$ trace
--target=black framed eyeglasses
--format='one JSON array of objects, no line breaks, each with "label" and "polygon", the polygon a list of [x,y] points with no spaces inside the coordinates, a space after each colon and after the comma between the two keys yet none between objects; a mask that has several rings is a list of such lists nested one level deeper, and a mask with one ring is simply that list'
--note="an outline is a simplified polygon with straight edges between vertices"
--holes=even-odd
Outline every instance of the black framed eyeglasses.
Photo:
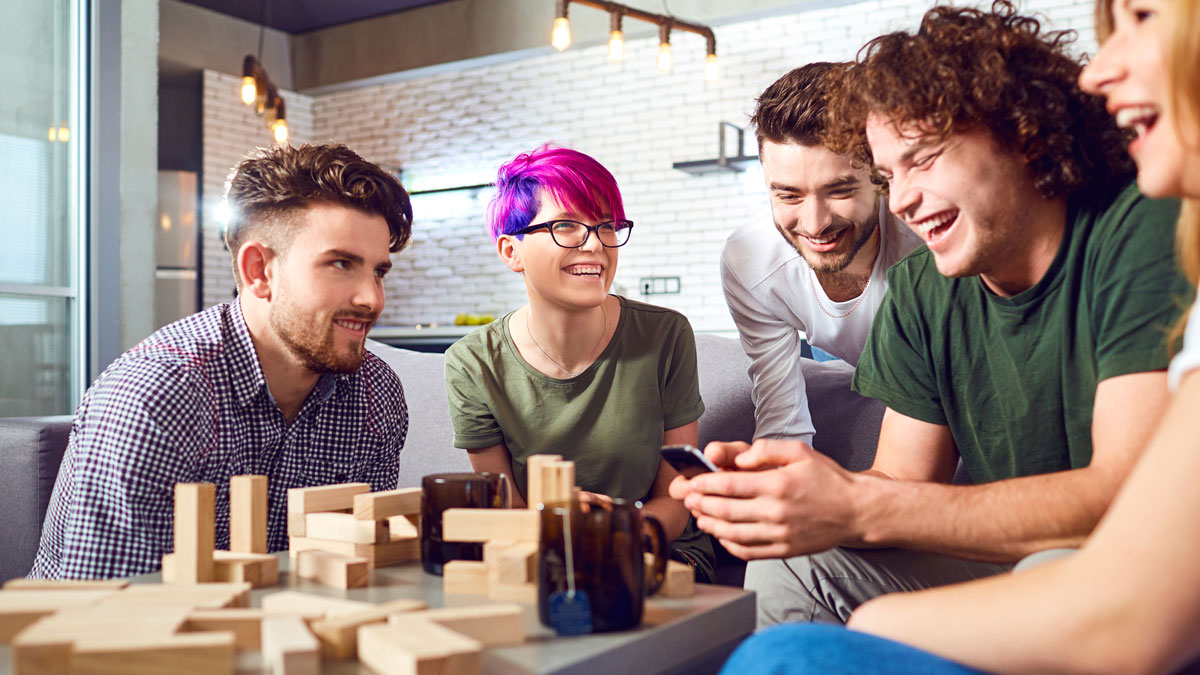
[{"label": "black framed eyeglasses", "polygon": [[610,248],[620,247],[627,243],[634,223],[630,220],[620,220],[604,222],[591,226],[573,220],[554,220],[532,225],[511,234],[523,235],[545,228],[558,246],[566,248],[578,248],[584,245],[591,233],[595,233],[602,246]]}]

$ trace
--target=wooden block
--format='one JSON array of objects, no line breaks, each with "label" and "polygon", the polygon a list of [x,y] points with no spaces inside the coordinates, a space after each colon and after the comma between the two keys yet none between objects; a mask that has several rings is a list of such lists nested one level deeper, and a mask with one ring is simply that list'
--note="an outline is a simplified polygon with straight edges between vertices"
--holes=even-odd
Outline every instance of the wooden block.
[{"label": "wooden block", "polygon": [[536,580],[539,546],[538,542],[517,542],[492,540],[484,544],[484,561],[488,568],[490,585],[501,584],[518,585]]},{"label": "wooden block", "polygon": [[386,521],[361,520],[348,513],[317,512],[306,514],[305,538],[366,544],[390,542],[390,530]]},{"label": "wooden block", "polygon": [[[228,551],[216,550],[213,554],[213,582],[234,583],[246,582],[257,588],[270,587],[278,584],[278,557],[274,554],[233,553]],[[163,555],[161,575],[164,583],[168,584],[175,583],[178,563],[174,554]]]},{"label": "wooden block", "polygon": [[174,551],[176,558],[175,584],[192,584],[212,581],[213,570],[215,485],[209,483],[178,483],[175,487],[174,530]]},{"label": "wooden block", "polygon": [[44,617],[66,608],[91,605],[123,592],[108,590],[63,590],[45,591],[25,590],[0,592],[0,644],[8,644],[23,629]]},{"label": "wooden block", "polygon": [[331,597],[321,596],[293,591],[283,591],[262,596],[260,605],[263,609],[274,612],[294,612],[305,616],[318,615],[322,618],[354,613],[372,607],[370,603]]},{"label": "wooden block", "polygon": [[443,565],[443,593],[448,594],[474,594],[485,595],[488,591],[488,570],[485,562],[479,561],[450,560]]},{"label": "wooden block", "polygon": [[343,589],[362,588],[368,586],[368,559],[349,557],[340,554],[319,550],[306,550],[298,553],[294,569],[299,577],[316,581],[325,585]]},{"label": "wooden block", "polygon": [[442,525],[444,541],[465,542],[482,542],[494,539],[510,541],[539,542],[541,522],[539,512],[525,509],[483,509],[453,508],[444,511]]},{"label": "wooden block", "polygon": [[369,569],[399,564],[420,558],[420,542],[416,539],[409,539],[390,541],[384,544],[362,544],[296,537],[290,537],[290,550],[291,558],[294,562],[299,552],[306,550],[323,550],[351,557],[359,557],[367,559]]},{"label": "wooden block", "polygon": [[689,597],[694,595],[694,570],[686,564],[670,559],[667,563],[665,581],[657,593],[660,597]]},{"label": "wooden block", "polygon": [[389,616],[389,623],[396,622],[401,624],[414,618],[424,618],[448,629],[480,642],[486,647],[501,646],[519,644],[525,642],[525,627],[524,612],[521,606],[516,604],[482,605],[431,609],[416,615],[404,614]]},{"label": "wooden block", "polygon": [[354,495],[369,492],[371,486],[366,483],[344,483],[307,488],[293,488],[288,490],[288,536],[305,536],[305,515],[312,512],[335,511],[354,508]]},{"label": "wooden block", "polygon": [[[146,606],[174,605],[190,608],[201,608],[216,609],[230,607],[249,607],[251,583],[208,583],[193,586],[176,585],[133,584],[125,590],[113,593],[99,600],[97,605],[107,607],[120,607],[114,611],[122,612],[145,611]],[[126,608],[137,605],[137,610]]]},{"label": "wooden block", "polygon": [[267,541],[268,485],[266,475],[240,475],[231,477],[229,494],[230,508],[230,552],[266,554],[268,552]]},{"label": "wooden block", "polygon": [[179,675],[209,675],[234,672],[234,635],[226,632],[186,633],[157,638],[131,637],[124,639],[87,640],[76,642],[72,651],[72,672],[76,675],[133,675],[171,673]]},{"label": "wooden block", "polygon": [[488,597],[492,599],[513,602],[518,602],[535,605],[538,601],[538,587],[536,583],[527,583],[525,584],[489,584],[487,592]]},{"label": "wooden block", "polygon": [[390,539],[394,541],[403,539],[420,538],[421,518],[419,515],[400,515],[389,517],[387,520],[389,527]]},{"label": "wooden block", "polygon": [[279,675],[316,675],[321,672],[319,642],[302,619],[298,616],[276,616],[263,618],[261,629],[262,656],[272,673]]},{"label": "wooden block", "polygon": [[472,675],[482,672],[481,643],[415,615],[406,621],[390,623],[386,625],[370,625],[359,628],[359,652],[361,661],[376,672],[385,675],[433,675],[437,674]]},{"label": "wooden block", "polygon": [[420,487],[367,493],[355,495],[353,505],[353,513],[356,518],[362,520],[384,520],[393,516],[420,515],[422,506],[421,502],[423,493]]},{"label": "wooden block", "polygon": [[541,464],[542,501],[546,503],[559,503],[572,501],[575,495],[575,466],[573,461],[551,461]]},{"label": "wooden block", "polygon": [[379,604],[353,613],[341,614],[312,623],[312,630],[320,642],[323,657],[330,660],[344,660],[356,658],[357,650],[357,634],[358,628],[365,625],[386,622],[391,615],[427,609],[427,603],[408,599],[402,599]]},{"label": "wooden block", "polygon": [[7,591],[32,590],[44,591],[61,590],[119,590],[128,586],[130,581],[117,579],[105,580],[59,580],[16,578],[8,581],[3,584],[2,590]]},{"label": "wooden block", "polygon": [[562,455],[542,454],[529,455],[526,461],[526,471],[527,481],[526,500],[528,508],[536,509],[537,505],[545,501],[543,497],[544,491],[542,480],[542,467],[545,463],[562,460]]},{"label": "wooden block", "polygon": [[112,610],[92,605],[65,609],[46,617],[19,633],[13,640],[12,653],[13,672],[22,675],[26,673],[65,673],[70,671],[71,655],[75,642],[82,640],[124,640],[133,635],[158,639],[169,637],[183,626],[189,610],[182,607],[147,607],[121,617],[121,621],[112,621]]},{"label": "wooden block", "polygon": [[262,622],[264,618],[272,616],[303,617],[299,614],[289,613],[271,613],[259,608],[238,608],[234,609],[206,610],[193,610],[187,616],[182,630],[190,632],[207,632],[216,631],[233,633],[235,641],[235,647],[240,650],[257,651],[261,649]]}]

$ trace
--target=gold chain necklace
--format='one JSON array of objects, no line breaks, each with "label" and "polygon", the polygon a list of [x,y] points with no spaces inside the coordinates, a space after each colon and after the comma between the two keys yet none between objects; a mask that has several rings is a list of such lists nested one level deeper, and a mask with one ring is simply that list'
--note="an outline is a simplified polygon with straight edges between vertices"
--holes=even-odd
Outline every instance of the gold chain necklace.
[{"label": "gold chain necklace", "polygon": [[866,283],[855,304],[846,312],[840,315],[835,315],[825,308],[821,301],[817,292],[817,286],[818,282],[811,266],[806,266],[808,269],[813,296],[819,309],[827,316],[834,319],[842,319],[847,317],[854,312],[864,299],[874,273],[868,275]]},{"label": "gold chain necklace", "polygon": [[[530,326],[528,311],[526,323],[527,334],[535,345],[545,357],[564,372],[568,373],[568,379],[576,377],[590,366],[591,362],[590,358],[586,361],[585,365],[576,372],[572,372],[548,354],[546,350],[539,344],[532,334]],[[597,341],[593,346],[589,353],[589,357],[594,354],[602,341],[605,335],[607,327],[607,315],[603,301],[601,307],[603,318],[603,324],[601,333]]]}]

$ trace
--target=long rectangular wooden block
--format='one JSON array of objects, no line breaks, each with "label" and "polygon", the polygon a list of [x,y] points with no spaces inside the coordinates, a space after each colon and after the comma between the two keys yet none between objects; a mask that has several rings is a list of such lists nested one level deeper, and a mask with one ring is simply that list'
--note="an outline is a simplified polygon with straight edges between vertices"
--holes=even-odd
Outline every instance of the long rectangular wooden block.
[{"label": "long rectangular wooden block", "polygon": [[443,540],[458,542],[482,542],[494,539],[499,540],[537,542],[540,537],[540,512],[526,509],[482,509],[454,508],[443,511]]},{"label": "long rectangular wooden block", "polygon": [[234,671],[234,636],[226,632],[176,634],[165,638],[144,638],[112,639],[76,642],[72,652],[72,672],[76,675],[144,675],[167,673],[179,675],[219,675],[223,673],[231,675]]},{"label": "long rectangular wooden block", "polygon": [[355,517],[361,520],[384,520],[393,516],[419,515],[421,511],[422,489],[418,487],[366,493],[354,496],[353,513]]},{"label": "long rectangular wooden block", "polygon": [[298,617],[302,615],[289,613],[271,613],[260,608],[236,608],[234,609],[206,610],[194,610],[188,614],[182,630],[190,632],[231,632],[235,638],[235,647],[240,650],[257,651],[261,649],[261,636],[263,619],[269,616],[291,616]]},{"label": "long rectangular wooden block", "polygon": [[[246,582],[257,588],[275,586],[278,582],[278,557],[272,554],[233,553],[228,551],[215,550],[213,554],[213,582],[237,583]],[[175,554],[163,555],[161,575],[163,582],[167,584],[176,583],[178,562]]]},{"label": "long rectangular wooden block", "polygon": [[294,568],[298,576],[305,579],[313,580],[328,586],[345,589],[366,587],[368,584],[369,564],[367,559],[347,556],[322,550],[307,550],[298,552]]},{"label": "long rectangular wooden block", "polygon": [[420,541],[415,539],[397,540],[382,544],[360,544],[299,537],[291,537],[290,542],[290,557],[294,562],[299,552],[306,550],[323,550],[351,557],[359,557],[367,559],[369,568],[380,567],[399,564],[420,558]]},{"label": "long rectangular wooden block", "polygon": [[0,644],[8,644],[21,630],[42,618],[67,608],[93,605],[122,591],[102,590],[6,591],[0,593]]},{"label": "long rectangular wooden block", "polygon": [[342,614],[317,621],[312,624],[312,630],[319,640],[323,657],[332,660],[340,660],[353,659],[357,652],[357,632],[359,627],[370,624],[386,622],[391,615],[427,609],[427,604],[421,601],[406,599],[400,599],[372,606],[357,612]]},{"label": "long rectangular wooden block", "polygon": [[495,604],[459,607],[431,609],[417,615],[395,615],[389,618],[389,623],[396,622],[402,623],[415,618],[424,618],[455,632],[480,642],[486,647],[503,646],[523,643],[525,639],[525,625],[524,612],[521,606],[516,604]]},{"label": "long rectangular wooden block", "polygon": [[[120,607],[112,611],[119,612],[144,611],[144,606],[157,606],[174,605],[192,608],[203,608],[216,609],[228,607],[249,607],[251,583],[208,583],[196,585],[169,585],[133,584],[125,590],[113,593],[101,599],[97,604],[106,607]],[[130,606],[139,606],[138,610],[124,609]]]},{"label": "long rectangular wooden block", "polygon": [[306,618],[315,614],[322,618],[354,613],[372,607],[370,603],[298,592],[294,591],[283,591],[262,596],[260,605],[263,609],[274,612],[291,612],[303,614]]},{"label": "long rectangular wooden block", "polygon": [[101,580],[59,580],[16,578],[8,581],[3,584],[2,590],[7,591],[33,590],[42,591],[65,590],[119,590],[128,586],[130,581],[121,579]]},{"label": "long rectangular wooden block", "polygon": [[275,616],[263,618],[261,629],[262,657],[275,675],[318,675],[321,671],[319,642],[300,616]]},{"label": "long rectangular wooden block", "polygon": [[475,594],[486,595],[488,591],[488,570],[486,564],[481,561],[450,560],[443,565],[443,593],[448,594]]},{"label": "long rectangular wooden block", "polygon": [[356,518],[354,514],[344,513],[319,512],[306,514],[306,538],[366,544],[390,542],[390,530],[386,521],[362,520]]},{"label": "long rectangular wooden block", "polygon": [[427,620],[416,616],[404,622],[364,626],[359,629],[359,659],[376,672],[385,675],[432,675],[437,674],[472,675],[482,672],[481,643]]},{"label": "long rectangular wooden block", "polygon": [[561,455],[547,454],[536,454],[529,456],[526,460],[526,473],[527,479],[526,500],[528,508],[535,510],[538,504],[544,502],[544,491],[542,479],[543,474],[542,467],[545,463],[563,460]]},{"label": "long rectangular wooden block", "polygon": [[268,489],[267,477],[263,475],[240,475],[231,477],[229,494],[230,508],[230,551],[235,552],[264,554],[268,552],[267,537]]},{"label": "long rectangular wooden block", "polygon": [[215,528],[214,523],[215,486],[210,483],[177,483],[175,487],[174,523],[174,552],[176,556],[176,566],[175,583],[192,584],[212,581]]},{"label": "long rectangular wooden block", "polygon": [[21,632],[13,639],[12,652],[13,672],[19,675],[70,672],[72,651],[75,643],[82,640],[124,640],[134,635],[159,639],[171,636],[184,626],[189,610],[182,607],[139,607],[139,611],[126,613],[117,621],[112,621],[113,611],[97,604],[63,609],[38,621]]},{"label": "long rectangular wooden block", "polygon": [[537,571],[539,544],[535,542],[518,542],[494,540],[484,543],[484,561],[489,571],[489,584],[523,584],[535,580]]},{"label": "long rectangular wooden block", "polygon": [[307,513],[326,511],[336,511],[353,508],[355,495],[371,491],[368,483],[345,483],[305,488],[293,488],[288,490],[288,536],[299,537],[305,536],[305,517]]},{"label": "long rectangular wooden block", "polygon": [[543,503],[560,503],[573,501],[575,494],[575,466],[573,461],[551,461],[541,464],[542,499]]},{"label": "long rectangular wooden block", "polygon": [[421,518],[419,515],[400,515],[387,518],[390,537],[392,541],[404,539],[420,538]]}]

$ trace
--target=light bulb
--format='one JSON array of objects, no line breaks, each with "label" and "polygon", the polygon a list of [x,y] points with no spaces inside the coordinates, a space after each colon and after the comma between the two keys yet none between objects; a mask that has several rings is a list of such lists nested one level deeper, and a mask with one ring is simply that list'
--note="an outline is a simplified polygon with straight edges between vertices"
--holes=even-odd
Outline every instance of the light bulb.
[{"label": "light bulb", "polygon": [[255,101],[257,94],[255,78],[251,76],[246,76],[242,78],[241,97],[242,101],[247,105],[252,105]]},{"label": "light bulb", "polygon": [[705,68],[705,80],[711,82],[715,82],[719,80],[720,72],[716,53],[707,54]]},{"label": "light bulb", "polygon": [[57,131],[55,126],[50,126],[48,134],[48,140],[51,142],[55,142],[57,139]]},{"label": "light bulb", "polygon": [[618,30],[613,30],[610,34],[610,40],[608,44],[608,59],[612,62],[620,62],[624,60],[624,43],[622,31]]},{"label": "light bulb", "polygon": [[657,66],[659,70],[665,73],[670,71],[672,64],[671,45],[667,42],[662,42],[660,45],[657,60]]},{"label": "light bulb", "polygon": [[289,136],[289,131],[285,119],[279,119],[274,122],[273,127],[274,137],[277,143],[282,144],[286,144]]},{"label": "light bulb", "polygon": [[555,18],[552,34],[552,45],[561,52],[571,45],[571,39],[568,19],[564,17]]},{"label": "light bulb", "polygon": [[68,127],[64,124],[57,129],[57,140],[64,143],[69,142],[70,138],[70,132]]}]

